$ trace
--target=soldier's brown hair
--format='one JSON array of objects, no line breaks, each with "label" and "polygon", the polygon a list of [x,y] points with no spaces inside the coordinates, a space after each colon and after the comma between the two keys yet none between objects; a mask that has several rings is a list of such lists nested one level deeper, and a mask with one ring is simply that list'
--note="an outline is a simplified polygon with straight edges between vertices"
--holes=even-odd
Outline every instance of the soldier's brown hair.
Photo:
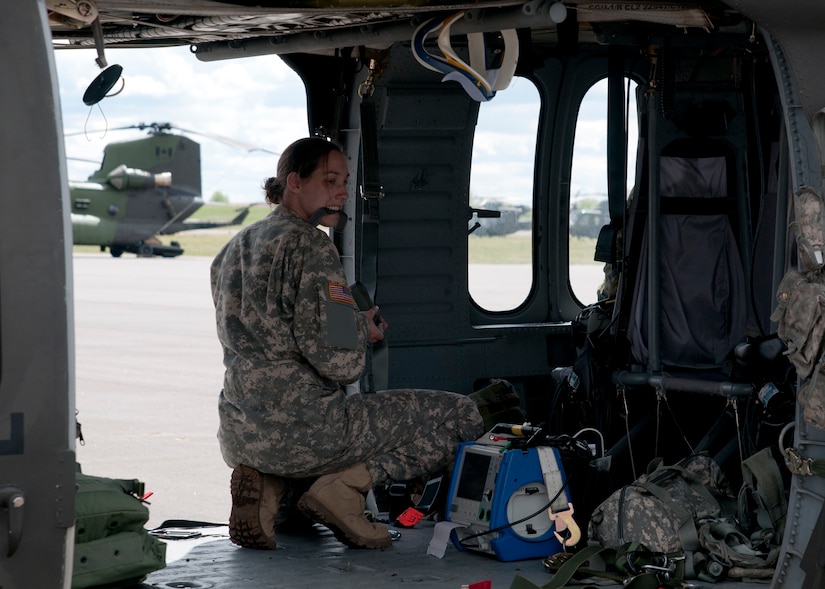
[{"label": "soldier's brown hair", "polygon": [[272,204],[281,204],[286,186],[287,176],[294,171],[302,178],[307,178],[315,171],[332,151],[340,151],[343,155],[343,150],[338,144],[320,137],[310,137],[295,141],[283,150],[277,168],[277,176],[266,179],[263,186],[265,193],[266,202]]}]

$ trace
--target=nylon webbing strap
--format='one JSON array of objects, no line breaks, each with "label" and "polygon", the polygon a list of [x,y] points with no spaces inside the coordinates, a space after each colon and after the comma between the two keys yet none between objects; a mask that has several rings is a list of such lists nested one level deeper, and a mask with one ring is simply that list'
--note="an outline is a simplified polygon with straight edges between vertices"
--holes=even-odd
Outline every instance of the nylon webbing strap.
[{"label": "nylon webbing strap", "polygon": [[362,197],[369,201],[373,199],[379,199],[383,197],[383,190],[379,178],[379,165],[375,106],[370,96],[366,95],[361,98],[360,108],[361,128],[362,158],[363,176]]},{"label": "nylon webbing strap", "polygon": [[576,553],[565,562],[555,573],[551,581],[542,586],[542,589],[558,589],[565,586],[570,580],[576,572],[580,570],[592,557],[605,550],[605,547],[595,545],[586,547]]},{"label": "nylon webbing strap", "polygon": [[[362,167],[363,181],[361,195],[364,200],[364,209],[360,272],[362,282],[374,301],[377,279],[377,261],[379,216],[379,203],[383,195],[383,189],[380,183],[375,106],[369,93],[363,95],[360,103]],[[388,353],[386,340],[373,344],[371,354],[372,382],[374,390],[385,390],[388,385]]]},{"label": "nylon webbing strap", "polygon": [[622,226],[626,201],[627,184],[626,180],[627,154],[626,104],[624,67],[622,54],[618,51],[610,51],[608,58],[608,151],[609,155],[607,159],[608,175],[608,205],[611,224],[617,227]]},{"label": "nylon webbing strap", "polygon": [[132,495],[138,498],[142,498],[145,493],[145,483],[137,479],[110,479],[119,485],[123,489],[124,493]]},{"label": "nylon webbing strap", "polygon": [[624,87],[623,58],[618,51],[610,51],[608,58],[608,139],[607,154],[608,203],[610,223],[600,229],[597,240],[594,260],[611,264],[615,263],[619,256],[618,248],[619,244],[618,233],[623,225],[624,211],[626,204],[626,164],[627,160],[625,98]]},{"label": "nylon webbing strap", "polygon": [[[585,571],[583,567],[587,564],[590,558],[608,549],[601,546],[593,545],[584,548],[578,552],[570,556],[553,574],[553,578],[548,582],[542,585],[539,585],[517,573],[511,584],[510,589],[559,589],[565,586],[572,579],[574,574]],[[577,583],[577,588],[583,589],[592,585],[583,586]],[[620,582],[620,578],[614,577],[607,577],[618,582]]]},{"label": "nylon webbing strap", "polygon": [[[561,554],[552,555],[545,559],[545,568],[554,575],[549,582],[540,586],[517,573],[509,589],[561,589],[569,587],[579,589],[589,589],[603,586],[603,583],[585,584],[578,580],[571,582],[573,578],[591,577],[609,580],[631,589],[658,589],[662,587],[682,587],[683,572],[677,568],[666,575],[651,571],[645,571],[647,564],[657,568],[656,563],[660,564],[661,553],[651,553],[639,542],[629,542],[616,549],[597,545],[590,545],[573,554]],[[606,569],[591,568],[597,554]],[[559,555],[565,558],[558,559]]]}]

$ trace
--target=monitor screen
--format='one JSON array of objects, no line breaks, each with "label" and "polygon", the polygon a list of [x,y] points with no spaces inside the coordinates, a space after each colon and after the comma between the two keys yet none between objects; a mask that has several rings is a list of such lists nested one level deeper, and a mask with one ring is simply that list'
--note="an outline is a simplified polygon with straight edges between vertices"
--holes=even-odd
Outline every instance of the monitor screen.
[{"label": "monitor screen", "polygon": [[465,451],[463,457],[462,467],[456,491],[456,497],[477,501],[481,499],[486,481],[491,459],[490,455],[481,454]]}]

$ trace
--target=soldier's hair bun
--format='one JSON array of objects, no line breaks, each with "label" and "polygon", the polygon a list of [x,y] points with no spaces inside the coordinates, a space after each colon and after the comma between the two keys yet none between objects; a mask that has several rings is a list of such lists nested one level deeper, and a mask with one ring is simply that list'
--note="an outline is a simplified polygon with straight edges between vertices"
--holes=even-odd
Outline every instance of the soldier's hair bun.
[{"label": "soldier's hair bun", "polygon": [[278,204],[281,202],[285,187],[279,178],[275,177],[271,177],[266,179],[263,186],[266,202],[274,204]]}]

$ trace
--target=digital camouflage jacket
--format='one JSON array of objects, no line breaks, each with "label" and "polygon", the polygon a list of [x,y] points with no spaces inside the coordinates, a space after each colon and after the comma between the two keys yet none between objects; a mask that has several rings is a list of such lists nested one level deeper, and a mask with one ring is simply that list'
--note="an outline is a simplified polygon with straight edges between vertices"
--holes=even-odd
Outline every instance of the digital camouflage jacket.
[{"label": "digital camouflage jacket", "polygon": [[216,310],[217,333],[223,348],[226,371],[219,403],[220,425],[218,436],[225,461],[231,466],[243,463],[263,471],[286,476],[301,476],[304,472],[339,462],[344,449],[340,443],[347,425],[342,385],[357,380],[365,369],[368,328],[365,317],[358,312],[346,283],[338,252],[327,235],[304,221],[282,205],[263,219],[239,231],[218,254],[211,265],[212,294]]}]

